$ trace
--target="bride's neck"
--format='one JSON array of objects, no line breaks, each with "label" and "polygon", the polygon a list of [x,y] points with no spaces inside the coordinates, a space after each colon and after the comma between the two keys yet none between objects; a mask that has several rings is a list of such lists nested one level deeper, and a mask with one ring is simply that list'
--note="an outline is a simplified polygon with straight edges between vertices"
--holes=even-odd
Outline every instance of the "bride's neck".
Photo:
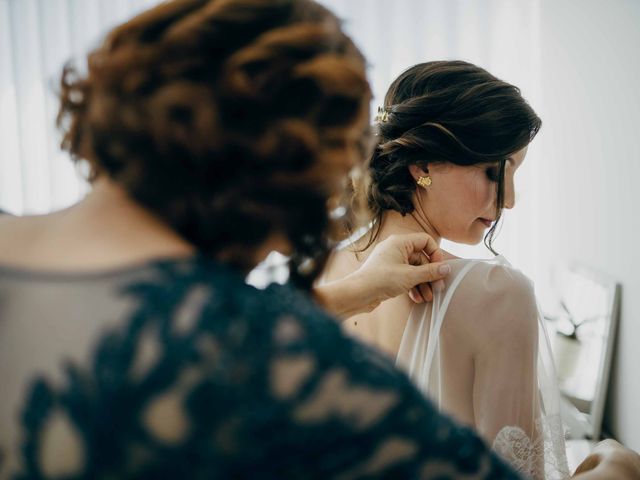
[{"label": "bride's neck", "polygon": [[439,245],[441,238],[437,231],[422,212],[417,209],[411,213],[404,216],[398,212],[394,211],[386,211],[383,215],[378,240],[381,241],[394,234],[404,234],[409,233],[424,232],[431,236]]}]

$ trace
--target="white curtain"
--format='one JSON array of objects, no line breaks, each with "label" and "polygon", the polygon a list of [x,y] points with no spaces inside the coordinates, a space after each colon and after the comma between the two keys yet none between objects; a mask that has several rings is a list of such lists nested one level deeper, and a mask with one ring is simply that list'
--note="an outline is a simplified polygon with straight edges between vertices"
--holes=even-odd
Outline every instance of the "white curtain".
[{"label": "white curtain", "polygon": [[[109,28],[160,0],[0,0],[0,208],[17,214],[46,212],[69,205],[81,197],[88,187],[66,156],[59,151],[59,136],[54,127],[57,104],[55,89],[63,64],[72,58],[81,62],[85,53],[96,45]],[[375,96],[372,111],[380,103],[389,84],[402,70],[416,63],[436,59],[464,59],[484,67],[496,75],[518,86],[535,109],[541,98],[538,88],[539,56],[538,0],[321,0],[344,20],[345,26],[370,61],[369,75]],[[536,198],[543,193],[534,144],[518,176],[518,208],[506,215],[504,226],[496,244],[512,263],[534,277],[537,255],[535,237],[537,219]],[[463,248],[447,245],[451,250],[464,256],[480,257],[488,255],[484,247]]]},{"label": "white curtain", "polygon": [[30,213],[42,213],[61,208],[74,202],[87,190],[87,186],[67,157],[59,151],[60,138],[54,126],[58,103],[55,93],[63,64],[74,58],[81,67],[83,57],[112,26],[160,0],[0,0],[0,208],[17,214]]}]

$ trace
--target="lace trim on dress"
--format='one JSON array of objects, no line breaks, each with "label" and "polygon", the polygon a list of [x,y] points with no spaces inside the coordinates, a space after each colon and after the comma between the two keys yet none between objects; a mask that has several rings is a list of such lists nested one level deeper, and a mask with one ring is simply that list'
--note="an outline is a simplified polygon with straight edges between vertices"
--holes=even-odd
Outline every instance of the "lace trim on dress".
[{"label": "lace trim on dress", "polygon": [[498,432],[491,448],[513,467],[517,472],[534,479],[561,480],[569,477],[569,472],[564,445],[565,444],[554,440],[564,437],[564,429],[560,415],[554,415],[536,420],[536,439],[531,439],[522,428],[515,426],[505,426]]}]

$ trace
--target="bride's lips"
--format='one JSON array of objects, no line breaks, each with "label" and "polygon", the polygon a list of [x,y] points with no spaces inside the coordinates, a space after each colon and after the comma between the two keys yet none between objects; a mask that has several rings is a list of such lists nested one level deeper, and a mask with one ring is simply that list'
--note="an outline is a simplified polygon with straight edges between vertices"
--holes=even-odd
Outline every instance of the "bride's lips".
[{"label": "bride's lips", "polygon": [[480,218],[479,220],[488,228],[490,228],[492,225],[493,221],[488,219]]}]

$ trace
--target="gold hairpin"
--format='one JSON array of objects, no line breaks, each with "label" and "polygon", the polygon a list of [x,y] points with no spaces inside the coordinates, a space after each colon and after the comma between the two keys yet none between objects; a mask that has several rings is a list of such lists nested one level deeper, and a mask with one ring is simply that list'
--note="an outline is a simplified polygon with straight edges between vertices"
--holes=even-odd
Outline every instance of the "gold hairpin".
[{"label": "gold hairpin", "polygon": [[375,118],[376,123],[386,123],[388,120],[388,113],[384,108],[379,106],[377,112],[377,114]]}]

